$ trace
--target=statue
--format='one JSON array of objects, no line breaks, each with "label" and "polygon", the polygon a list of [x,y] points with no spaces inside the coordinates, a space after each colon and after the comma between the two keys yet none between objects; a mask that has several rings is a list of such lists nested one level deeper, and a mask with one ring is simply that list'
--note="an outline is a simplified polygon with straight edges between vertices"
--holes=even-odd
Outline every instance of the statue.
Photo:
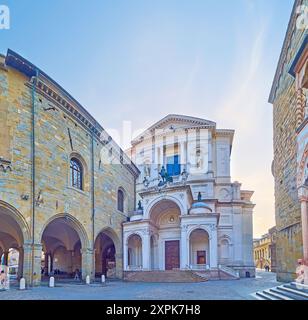
[{"label": "statue", "polygon": [[169,176],[163,165],[162,168],[159,174],[161,177],[162,179],[163,180],[159,182],[158,187],[161,187],[167,184],[168,182],[171,183],[173,182],[173,180],[172,176]]},{"label": "statue", "polygon": [[201,202],[202,200],[202,195],[200,191],[198,194],[198,202]]},{"label": "statue", "polygon": [[162,166],[161,171],[159,173],[161,177],[163,180],[163,182],[165,182],[167,173],[164,166]]},{"label": "statue", "polygon": [[181,177],[183,182],[187,182],[186,181],[188,177],[188,174],[185,168],[184,167],[182,174],[181,172]]},{"label": "statue", "polygon": [[148,188],[150,184],[150,183],[147,178],[148,177],[144,177],[143,184],[146,188]]},{"label": "statue", "polygon": [[143,209],[142,205],[141,200],[139,200],[138,205],[138,211],[142,211]]},{"label": "statue", "polygon": [[150,177],[151,173],[151,168],[149,164],[145,164],[144,169],[144,176],[146,177]]}]

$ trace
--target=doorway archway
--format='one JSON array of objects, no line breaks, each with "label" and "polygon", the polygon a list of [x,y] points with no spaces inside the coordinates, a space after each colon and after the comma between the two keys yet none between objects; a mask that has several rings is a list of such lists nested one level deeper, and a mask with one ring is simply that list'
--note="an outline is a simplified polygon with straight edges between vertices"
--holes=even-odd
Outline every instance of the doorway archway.
[{"label": "doorway archway", "polygon": [[41,271],[42,275],[48,276],[49,275],[53,275],[57,278],[73,278],[77,274],[79,279],[83,279],[86,275],[83,269],[82,256],[81,250],[88,247],[88,240],[85,231],[80,223],[73,217],[69,215],[59,215],[52,218],[46,225],[42,234],[41,238],[43,249]]},{"label": "doorway archway", "polygon": [[189,239],[190,263],[190,264],[193,269],[205,269],[207,265],[208,267],[210,264],[210,244],[209,235],[206,230],[200,229],[196,229],[191,232]]},{"label": "doorway archway", "polygon": [[108,278],[116,278],[122,276],[121,263],[120,246],[120,242],[115,232],[112,229],[108,228],[100,232],[96,238],[95,243],[95,275],[96,277],[104,275]]}]

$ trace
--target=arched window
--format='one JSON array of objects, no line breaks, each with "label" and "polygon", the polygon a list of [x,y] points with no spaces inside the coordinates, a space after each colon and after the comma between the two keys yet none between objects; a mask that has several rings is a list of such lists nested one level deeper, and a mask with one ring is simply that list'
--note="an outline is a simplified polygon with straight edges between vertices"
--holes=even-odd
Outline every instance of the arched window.
[{"label": "arched window", "polygon": [[83,188],[83,168],[81,163],[78,159],[74,158],[72,158],[70,162],[70,168],[71,182],[71,186],[80,190],[84,189]]},{"label": "arched window", "polygon": [[124,212],[124,193],[120,188],[118,191],[118,197],[117,202],[118,210],[122,212]]},{"label": "arched window", "polygon": [[224,259],[229,259],[229,244],[228,240],[225,239],[221,241],[221,258]]}]

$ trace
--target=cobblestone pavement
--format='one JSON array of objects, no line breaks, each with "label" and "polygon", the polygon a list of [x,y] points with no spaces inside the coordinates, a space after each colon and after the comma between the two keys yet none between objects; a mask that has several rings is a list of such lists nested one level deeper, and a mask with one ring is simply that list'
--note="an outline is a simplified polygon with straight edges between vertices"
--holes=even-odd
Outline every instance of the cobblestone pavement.
[{"label": "cobblestone pavement", "polygon": [[56,288],[51,288],[44,286],[34,288],[24,291],[20,291],[14,288],[8,291],[0,291],[0,301],[3,300],[140,300],[144,299],[155,300],[230,300],[255,300],[251,295],[257,291],[273,287],[280,284],[276,280],[276,274],[258,271],[256,279],[245,279],[230,281],[212,281],[200,283],[193,283],[189,284],[185,283],[134,283],[119,281],[112,281],[103,286],[99,284],[86,285],[66,284],[59,283]]}]

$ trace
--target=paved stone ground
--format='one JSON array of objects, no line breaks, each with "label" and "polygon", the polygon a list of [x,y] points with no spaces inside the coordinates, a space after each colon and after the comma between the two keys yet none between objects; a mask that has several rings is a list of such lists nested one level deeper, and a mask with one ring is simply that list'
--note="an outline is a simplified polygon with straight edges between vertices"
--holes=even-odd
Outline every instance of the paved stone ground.
[{"label": "paved stone ground", "polygon": [[257,291],[273,287],[280,284],[276,280],[276,274],[258,271],[256,279],[245,279],[230,281],[212,281],[200,283],[183,284],[177,283],[134,283],[118,281],[107,282],[105,286],[98,284],[93,284],[89,286],[83,285],[69,284],[59,283],[56,288],[49,288],[45,286],[34,288],[24,291],[20,291],[14,288],[8,291],[0,291],[0,300],[141,300],[145,299],[154,300],[246,300],[255,300],[251,295]]}]

